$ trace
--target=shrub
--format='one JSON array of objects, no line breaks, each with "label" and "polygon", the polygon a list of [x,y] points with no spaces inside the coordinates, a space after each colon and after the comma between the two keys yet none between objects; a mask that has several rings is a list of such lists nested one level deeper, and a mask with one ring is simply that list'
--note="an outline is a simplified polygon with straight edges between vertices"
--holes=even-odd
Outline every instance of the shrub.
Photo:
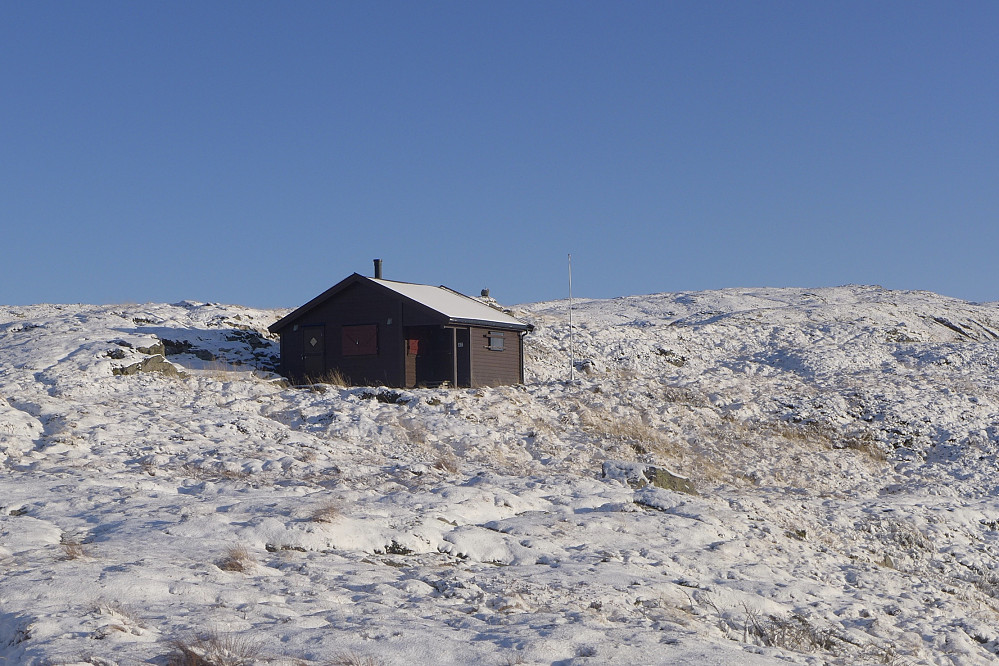
[{"label": "shrub", "polygon": [[404,555],[411,555],[414,551],[400,544],[396,540],[392,540],[390,544],[385,549],[385,554]]}]

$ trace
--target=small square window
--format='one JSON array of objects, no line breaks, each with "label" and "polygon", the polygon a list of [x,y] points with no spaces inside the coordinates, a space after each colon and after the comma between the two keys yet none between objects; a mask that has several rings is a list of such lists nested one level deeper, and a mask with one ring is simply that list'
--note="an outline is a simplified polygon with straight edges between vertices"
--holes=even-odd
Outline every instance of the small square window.
[{"label": "small square window", "polygon": [[496,351],[501,351],[505,349],[504,337],[504,333],[495,331],[490,331],[487,336],[488,340],[487,348]]}]

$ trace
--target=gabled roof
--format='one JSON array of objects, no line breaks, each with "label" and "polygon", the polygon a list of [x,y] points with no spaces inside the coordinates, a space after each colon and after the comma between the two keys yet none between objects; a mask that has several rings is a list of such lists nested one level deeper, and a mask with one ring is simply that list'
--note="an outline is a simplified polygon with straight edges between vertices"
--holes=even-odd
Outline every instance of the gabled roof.
[{"label": "gabled roof", "polygon": [[513,317],[495,308],[443,286],[437,287],[426,285],[370,278],[355,273],[286,316],[269,327],[270,332],[277,332],[310,310],[334,296],[348,286],[360,282],[365,282],[397,295],[406,300],[434,311],[446,318],[448,324],[481,325],[514,330],[532,330],[532,326]]}]

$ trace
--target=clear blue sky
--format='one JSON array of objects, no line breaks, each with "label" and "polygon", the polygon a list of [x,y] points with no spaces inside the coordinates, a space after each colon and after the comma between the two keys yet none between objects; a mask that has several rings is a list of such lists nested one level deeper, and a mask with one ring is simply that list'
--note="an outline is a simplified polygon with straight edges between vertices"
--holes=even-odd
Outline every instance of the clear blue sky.
[{"label": "clear blue sky", "polygon": [[567,253],[573,253],[573,295],[599,297],[744,286],[824,286],[869,282],[899,289],[925,289],[978,302],[999,299],[999,2],[964,2],[610,2],[63,2],[0,0],[0,303],[177,301],[187,299],[270,307],[299,305],[352,272],[371,274],[371,258],[383,258],[386,278],[446,285],[476,295],[483,286],[508,304],[565,297]]}]

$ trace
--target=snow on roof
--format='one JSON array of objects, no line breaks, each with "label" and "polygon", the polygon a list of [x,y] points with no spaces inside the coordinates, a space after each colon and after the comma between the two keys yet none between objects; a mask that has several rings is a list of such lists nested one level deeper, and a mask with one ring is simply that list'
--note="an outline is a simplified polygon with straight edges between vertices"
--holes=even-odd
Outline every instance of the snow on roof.
[{"label": "snow on roof", "polygon": [[527,324],[495,308],[443,286],[439,287],[372,278],[368,278],[373,282],[445,315],[453,320],[460,321],[491,323],[527,328]]}]

